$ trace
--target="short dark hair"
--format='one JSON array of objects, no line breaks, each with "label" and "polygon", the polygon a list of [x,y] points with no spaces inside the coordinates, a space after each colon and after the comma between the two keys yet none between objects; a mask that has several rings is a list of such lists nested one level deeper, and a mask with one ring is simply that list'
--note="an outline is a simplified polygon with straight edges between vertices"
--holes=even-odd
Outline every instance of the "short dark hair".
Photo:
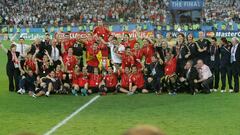
[{"label": "short dark hair", "polygon": [[223,43],[228,44],[227,38],[226,37],[222,37],[221,40]]},{"label": "short dark hair", "polygon": [[215,37],[211,37],[212,40],[217,41],[217,38]]},{"label": "short dark hair", "polygon": [[19,40],[24,39],[22,40],[26,40],[22,37],[20,37]]}]

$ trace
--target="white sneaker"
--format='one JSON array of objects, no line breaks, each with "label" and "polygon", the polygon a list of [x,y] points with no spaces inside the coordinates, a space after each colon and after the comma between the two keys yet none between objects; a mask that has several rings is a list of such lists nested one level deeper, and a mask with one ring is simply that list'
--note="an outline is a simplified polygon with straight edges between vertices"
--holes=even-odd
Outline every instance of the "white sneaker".
[{"label": "white sneaker", "polygon": [[22,88],[20,88],[17,92],[18,94],[22,94]]},{"label": "white sneaker", "polygon": [[132,92],[128,92],[127,95],[129,96],[135,94]]},{"label": "white sneaker", "polygon": [[22,89],[21,94],[25,94],[26,90],[25,92],[25,89]]},{"label": "white sneaker", "polygon": [[35,93],[34,95],[33,93],[32,97],[35,98],[37,98]]},{"label": "white sneaker", "polygon": [[50,93],[48,90],[45,95],[48,97],[49,97]]},{"label": "white sneaker", "polygon": [[225,90],[221,90],[221,93],[225,93],[227,91]]},{"label": "white sneaker", "polygon": [[213,92],[213,89],[210,89],[210,92]]},{"label": "white sneaker", "polygon": [[229,92],[232,93],[234,92],[233,89],[229,89]]},{"label": "white sneaker", "polygon": [[218,90],[217,89],[213,89],[213,92],[217,92]]}]

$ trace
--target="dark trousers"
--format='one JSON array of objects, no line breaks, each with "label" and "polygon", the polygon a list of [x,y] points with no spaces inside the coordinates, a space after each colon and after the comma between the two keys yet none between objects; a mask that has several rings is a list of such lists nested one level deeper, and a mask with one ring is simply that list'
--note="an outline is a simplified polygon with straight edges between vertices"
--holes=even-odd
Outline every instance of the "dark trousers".
[{"label": "dark trousers", "polygon": [[53,61],[54,68],[58,67],[57,66],[57,65],[61,65],[61,61],[59,60],[55,61]]},{"label": "dark trousers", "polygon": [[178,76],[185,76],[183,75],[184,67],[187,61],[182,59],[178,59],[176,69],[177,67],[176,72]]},{"label": "dark trousers", "polygon": [[[149,85],[151,89],[147,89],[149,90],[153,90],[154,92],[158,91],[157,92],[161,89],[162,85],[161,87],[161,81],[160,83],[161,78],[159,77],[153,77],[153,80],[149,83],[146,81],[148,80],[144,81],[148,83],[145,83],[145,85],[149,84],[147,85]],[[145,86],[145,88],[149,88],[146,86]]]},{"label": "dark trousers", "polygon": [[7,68],[7,73],[9,84],[9,91],[18,91],[19,87],[19,82],[20,72],[18,68],[15,68],[11,69]]},{"label": "dark trousers", "polygon": [[202,82],[201,81],[201,85],[203,93],[210,93],[210,87],[213,82],[213,77],[211,77],[206,80]]},{"label": "dark trousers", "polygon": [[239,92],[239,64],[237,62],[233,62],[232,65],[232,69],[234,80],[234,92]]},{"label": "dark trousers", "polygon": [[211,89],[215,88],[213,89],[218,89],[219,85],[220,74],[220,70],[218,65],[215,65],[215,67],[214,65],[212,69],[211,67],[211,72],[212,72],[214,76],[214,80],[211,85],[210,87]]},{"label": "dark trousers", "polygon": [[232,82],[232,70],[230,65],[226,65],[228,66],[222,66],[221,69],[221,74],[222,88],[220,89],[225,90],[226,88],[226,75],[228,79],[228,81],[229,89],[233,89]]}]

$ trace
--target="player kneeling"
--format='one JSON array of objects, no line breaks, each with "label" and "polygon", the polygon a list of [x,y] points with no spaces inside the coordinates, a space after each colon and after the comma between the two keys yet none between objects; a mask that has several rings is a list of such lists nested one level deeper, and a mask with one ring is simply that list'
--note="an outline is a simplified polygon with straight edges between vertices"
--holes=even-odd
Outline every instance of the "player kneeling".
[{"label": "player kneeling", "polygon": [[100,85],[102,81],[103,78],[101,74],[99,74],[99,70],[96,66],[94,69],[94,73],[90,73],[88,77],[89,77],[88,83],[89,85],[88,94],[96,93],[99,92]]},{"label": "player kneeling", "polygon": [[132,66],[132,73],[129,80],[129,88],[130,92],[129,95],[131,95],[133,94],[137,91],[141,93],[146,93],[150,92],[145,88],[145,82],[144,77],[142,71],[143,70],[140,70],[138,71],[136,66]]},{"label": "player kneeling", "polygon": [[165,76],[163,81],[166,86],[166,87],[168,91],[169,95],[176,95],[177,89],[177,85],[176,87],[177,81],[177,76],[175,72],[176,72],[176,64],[177,60],[175,56],[172,54],[172,50],[170,49],[168,49],[166,55],[164,66],[164,68]]},{"label": "player kneeling", "polygon": [[52,71],[49,73],[50,74],[45,77],[40,78],[38,77],[37,81],[39,85],[39,87],[36,91],[36,94],[33,94],[33,97],[39,97],[45,95],[48,97],[50,95],[50,91],[51,92],[59,91],[61,88],[61,84],[62,86],[61,82],[56,76],[54,71]]},{"label": "player kneeling", "polygon": [[116,95],[117,91],[117,87],[118,81],[117,74],[115,73],[113,73],[113,71],[112,67],[108,67],[108,71],[107,75],[105,75],[104,79],[102,81],[100,88],[101,95],[106,95],[107,92],[114,92]]},{"label": "player kneeling", "polygon": [[20,89],[18,91],[19,94],[24,94],[26,92],[31,96],[34,94],[35,90],[35,86],[36,76],[33,72],[32,70],[28,70],[26,71],[27,73],[23,75],[22,76],[19,82],[19,84]]},{"label": "player kneeling", "polygon": [[125,67],[124,70],[120,70],[120,82],[117,86],[117,90],[123,93],[129,94],[131,93],[129,87],[129,80],[131,75],[129,67]]}]

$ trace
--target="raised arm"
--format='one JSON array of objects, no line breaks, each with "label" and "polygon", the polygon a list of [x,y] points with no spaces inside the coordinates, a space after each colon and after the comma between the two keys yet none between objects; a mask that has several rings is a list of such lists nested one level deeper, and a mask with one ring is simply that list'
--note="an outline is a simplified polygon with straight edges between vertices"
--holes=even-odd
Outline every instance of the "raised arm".
[{"label": "raised arm", "polygon": [[1,42],[0,43],[0,48],[6,53],[9,51],[3,46]]}]

